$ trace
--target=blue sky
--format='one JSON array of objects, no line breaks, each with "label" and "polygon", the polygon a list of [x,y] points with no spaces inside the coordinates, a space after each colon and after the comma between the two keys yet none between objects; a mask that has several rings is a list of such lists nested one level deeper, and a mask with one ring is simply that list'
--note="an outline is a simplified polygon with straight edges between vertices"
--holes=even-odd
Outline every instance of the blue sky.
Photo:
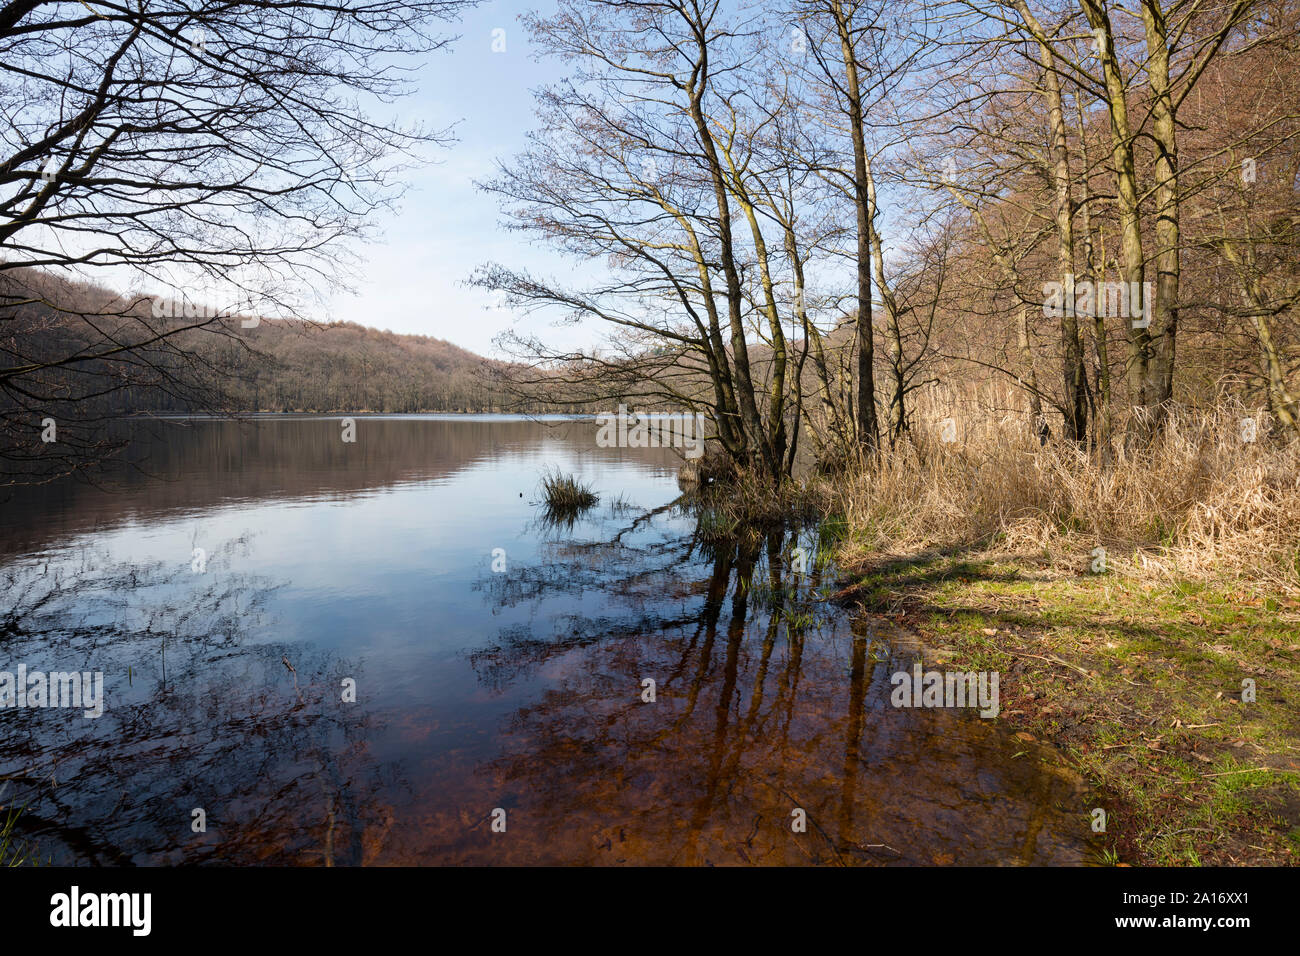
[{"label": "blue sky", "polygon": [[[402,333],[432,335],[482,354],[495,354],[492,338],[518,320],[534,331],[549,329],[548,320],[539,316],[521,319],[498,307],[492,294],[463,285],[476,266],[493,260],[550,274],[573,268],[548,250],[500,227],[502,217],[494,198],[475,189],[474,180],[489,178],[497,158],[507,158],[524,148],[526,132],[535,125],[532,90],[565,74],[565,65],[554,60],[538,62],[517,17],[526,10],[551,11],[550,1],[490,0],[468,13],[454,30],[461,37],[450,50],[430,58],[416,77],[417,93],[396,105],[400,118],[440,128],[456,123],[457,143],[436,153],[438,165],[414,171],[409,178],[411,186],[396,214],[382,213],[372,223],[382,234],[380,240],[357,248],[363,258],[356,296],[337,295],[329,302],[330,317]],[[592,330],[557,328],[546,333],[553,343],[588,344]],[[492,52],[493,30],[505,29],[505,53]]]}]

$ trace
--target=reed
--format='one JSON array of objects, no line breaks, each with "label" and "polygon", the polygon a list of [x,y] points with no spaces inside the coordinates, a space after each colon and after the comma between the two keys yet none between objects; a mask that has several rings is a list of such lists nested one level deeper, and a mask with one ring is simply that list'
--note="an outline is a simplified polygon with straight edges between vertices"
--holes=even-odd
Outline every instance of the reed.
[{"label": "reed", "polygon": [[1109,572],[1142,577],[1232,578],[1291,593],[1300,592],[1300,442],[1270,439],[1261,421],[1253,441],[1243,440],[1242,420],[1251,416],[1245,409],[1226,404],[1210,409],[1176,408],[1154,443],[1136,453],[1117,448],[1110,462],[1064,443],[1039,444],[1028,431],[1023,415],[1003,413],[995,405],[974,403],[954,415],[956,440],[944,443],[938,418],[882,457],[878,469],[852,471],[829,480],[830,511],[842,517],[847,527],[837,559],[848,570],[931,551],[986,550],[1029,555],[1085,569],[1094,548],[1105,548]]},{"label": "reed", "polygon": [[565,474],[557,469],[544,473],[541,480],[543,502],[549,514],[561,518],[574,517],[595,506],[599,500],[599,496],[593,492],[590,486],[579,481],[575,476]]}]

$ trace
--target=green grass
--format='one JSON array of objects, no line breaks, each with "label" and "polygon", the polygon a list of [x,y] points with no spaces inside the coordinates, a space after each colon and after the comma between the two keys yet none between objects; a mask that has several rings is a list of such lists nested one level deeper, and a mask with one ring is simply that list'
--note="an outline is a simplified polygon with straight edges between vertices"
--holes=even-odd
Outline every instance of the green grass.
[{"label": "green grass", "polygon": [[16,837],[16,825],[21,812],[20,808],[0,809],[0,867],[15,867],[35,863],[35,849],[25,841]]},{"label": "green grass", "polygon": [[[895,563],[861,575],[852,599],[883,608],[903,606],[907,623],[927,644],[974,668],[1000,670],[1004,679],[1002,723],[1055,743],[1063,760],[1080,771],[1110,816],[1104,862],[1165,865],[1300,864],[1300,671],[1300,606],[1275,595],[1254,594],[1238,582],[1142,581],[1115,575],[1093,575],[1054,567],[1048,559],[943,557]],[[1256,701],[1242,701],[1242,678],[1256,681]]]},{"label": "green grass", "polygon": [[739,526],[736,520],[727,516],[716,509],[710,508],[702,508],[698,511],[697,534],[701,540],[719,542],[728,541],[736,536]]}]

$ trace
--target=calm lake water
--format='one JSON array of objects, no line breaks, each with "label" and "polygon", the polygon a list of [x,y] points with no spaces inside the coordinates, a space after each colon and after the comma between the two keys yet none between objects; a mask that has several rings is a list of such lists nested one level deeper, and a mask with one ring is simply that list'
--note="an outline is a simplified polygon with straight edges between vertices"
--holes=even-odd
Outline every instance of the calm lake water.
[{"label": "calm lake water", "polygon": [[[1080,863],[1090,859],[1087,806],[1079,786],[997,725],[964,711],[891,707],[889,674],[911,668],[917,648],[884,619],[856,619],[825,597],[835,589],[830,570],[794,575],[789,554],[797,543],[816,549],[815,529],[711,546],[679,497],[673,451],[597,448],[594,421],[538,422],[497,416],[356,417],[356,443],[342,442],[339,419],[293,418],[156,424],[140,441],[146,471],[101,490],[72,482],[19,491],[0,504],[0,671],[102,671],[104,715],[87,719],[79,709],[0,708],[0,806],[25,806],[18,832],[55,864],[971,864]],[[538,502],[540,473],[556,465],[592,483],[601,503],[571,527],[547,525]],[[792,831],[793,810],[806,812],[806,833]],[[645,678],[655,680],[655,702],[642,701]]]}]

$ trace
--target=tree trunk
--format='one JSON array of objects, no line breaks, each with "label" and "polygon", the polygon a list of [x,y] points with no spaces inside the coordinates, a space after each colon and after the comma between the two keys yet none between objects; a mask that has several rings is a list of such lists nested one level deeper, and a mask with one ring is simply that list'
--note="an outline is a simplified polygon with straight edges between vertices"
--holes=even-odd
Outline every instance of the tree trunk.
[{"label": "tree trunk", "polygon": [[874,373],[874,348],[871,291],[871,258],[869,198],[867,194],[866,149],[863,125],[864,120],[858,70],[850,15],[845,13],[841,0],[834,0],[832,7],[846,73],[846,96],[848,101],[850,130],[854,153],[854,200],[856,209],[858,302],[856,321],[857,363],[857,423],[859,443],[866,457],[873,457],[878,452],[879,438],[875,402]]},{"label": "tree trunk", "polygon": [[1081,0],[1081,5],[1091,26],[1100,38],[1098,55],[1103,69],[1112,142],[1112,163],[1115,170],[1124,280],[1129,290],[1127,316],[1129,397],[1135,412],[1129,435],[1139,441],[1149,440],[1154,422],[1148,388],[1150,384],[1151,340],[1148,328],[1135,321],[1145,314],[1145,265],[1139,215],[1139,199],[1131,133],[1127,111],[1125,82],[1114,46],[1109,16],[1101,0]]},{"label": "tree trunk", "polygon": [[1155,143],[1156,211],[1155,231],[1156,249],[1156,280],[1152,327],[1148,332],[1154,343],[1154,354],[1146,373],[1145,398],[1156,427],[1164,420],[1172,396],[1180,282],[1180,204],[1177,163],[1176,118],[1170,83],[1169,40],[1164,13],[1157,0],[1142,0],[1141,7],[1147,46],[1147,73],[1151,94],[1152,132]]},{"label": "tree trunk", "polygon": [[[1068,142],[1060,84],[1048,38],[1024,0],[1017,0],[1017,8],[1037,42],[1040,67],[1043,71],[1043,93],[1048,109],[1051,176],[1055,191],[1055,220],[1057,236],[1057,258],[1062,284],[1074,273],[1073,207],[1072,202]],[[1060,355],[1063,387],[1061,404],[1064,411],[1064,438],[1080,444],[1086,440],[1087,420],[1087,391],[1081,334],[1078,319],[1073,308],[1063,308],[1061,312],[1061,348]]]}]

